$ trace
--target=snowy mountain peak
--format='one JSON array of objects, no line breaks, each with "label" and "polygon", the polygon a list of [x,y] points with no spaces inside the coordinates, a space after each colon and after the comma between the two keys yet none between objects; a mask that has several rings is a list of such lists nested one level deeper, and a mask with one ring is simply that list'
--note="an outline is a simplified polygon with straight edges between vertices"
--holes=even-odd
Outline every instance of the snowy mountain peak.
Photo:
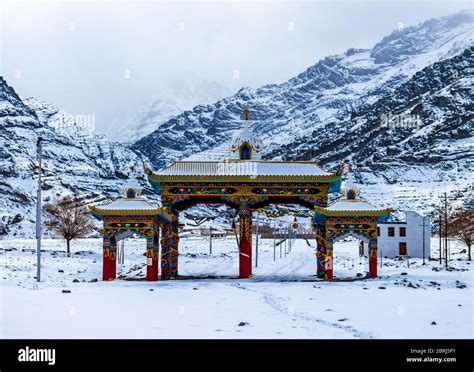
[{"label": "snowy mountain peak", "polygon": [[[416,26],[405,27],[401,24],[398,30],[393,31],[391,34],[385,37],[372,49],[371,56],[376,63],[388,63],[394,65],[407,57],[425,52],[435,47],[446,43],[462,34],[466,34],[467,37],[473,38],[474,27],[473,23],[474,19],[474,13],[463,11],[449,16],[435,19],[431,19]],[[456,44],[452,46],[456,49]]]},{"label": "snowy mountain peak", "polygon": [[160,125],[175,116],[200,104],[209,104],[230,95],[231,91],[215,82],[202,79],[195,83],[174,82],[166,92],[161,92],[160,95],[154,97],[145,105],[138,110],[131,118],[126,121],[121,129],[117,130],[118,135],[114,140],[124,143],[132,143],[158,129]]},{"label": "snowy mountain peak", "polygon": [[[443,123],[451,115],[462,112],[473,102],[465,84],[473,84],[471,75],[465,76],[459,69],[464,64],[470,64],[470,55],[463,52],[474,44],[472,13],[462,12],[454,15],[428,21],[416,26],[405,28],[386,37],[369,50],[350,48],[345,54],[326,57],[286,83],[267,85],[257,89],[243,88],[234,95],[208,105],[195,107],[172,118],[161,125],[160,129],[138,141],[132,147],[150,158],[153,166],[158,169],[177,159],[192,158],[220,159],[227,155],[226,147],[230,138],[240,129],[240,117],[244,108],[250,108],[255,125],[254,129],[261,137],[264,144],[263,156],[272,159],[315,159],[332,167],[338,162],[352,157],[360,159],[370,154],[382,157],[375,167],[367,166],[367,174],[372,174],[373,178],[363,177],[358,180],[366,184],[375,184],[379,195],[384,195],[379,189],[389,182],[394,182],[389,168],[407,169],[410,157],[402,158],[384,168],[389,173],[380,172],[390,137],[380,136],[380,148],[357,144],[362,137],[367,107],[377,108],[378,117],[370,119],[380,124],[380,115],[419,115],[421,120],[432,121],[435,113],[439,113],[437,120]],[[413,204],[423,208],[431,204],[431,190],[424,193],[416,203],[400,190],[394,190],[392,200],[400,209]],[[436,73],[418,75],[427,67],[457,57],[461,58],[438,66],[459,77],[459,83],[448,84],[449,80],[442,80],[442,85],[436,84],[439,79],[446,79],[444,74]],[[416,172],[407,179],[411,189],[416,180],[416,174],[426,174],[429,179],[438,177],[438,171],[430,171],[431,164],[424,164],[425,170]],[[399,104],[390,114],[387,101],[394,92],[401,97]],[[412,105],[418,94],[428,95],[425,107],[421,101],[417,107]],[[404,153],[417,152],[414,141],[406,141]],[[466,183],[461,182],[457,185],[467,196]],[[436,131],[447,135],[450,129],[441,127]],[[377,198],[377,192],[369,192],[371,198]],[[422,129],[416,138],[422,141]],[[444,102],[449,102],[449,107],[444,107]],[[377,205],[381,200],[373,200]]]}]

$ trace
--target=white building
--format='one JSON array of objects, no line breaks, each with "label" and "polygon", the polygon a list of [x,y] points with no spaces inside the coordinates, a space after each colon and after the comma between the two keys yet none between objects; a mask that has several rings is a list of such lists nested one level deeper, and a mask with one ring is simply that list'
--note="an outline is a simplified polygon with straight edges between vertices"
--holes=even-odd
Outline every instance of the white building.
[{"label": "white building", "polygon": [[388,257],[392,258],[398,256],[406,256],[419,258],[423,258],[423,244],[426,258],[430,257],[430,217],[421,215],[413,211],[406,211],[406,222],[386,222],[378,223],[378,250],[383,257]]}]

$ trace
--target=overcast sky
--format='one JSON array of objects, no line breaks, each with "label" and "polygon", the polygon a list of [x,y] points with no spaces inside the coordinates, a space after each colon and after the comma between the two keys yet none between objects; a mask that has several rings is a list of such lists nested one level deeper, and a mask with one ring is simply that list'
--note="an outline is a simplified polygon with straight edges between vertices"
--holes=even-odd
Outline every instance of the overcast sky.
[{"label": "overcast sky", "polygon": [[449,15],[472,6],[470,1],[399,1],[342,1],[220,1],[167,2],[95,1],[60,2],[48,1],[20,2],[2,2],[1,29],[1,73],[22,97],[31,96],[52,103],[72,115],[95,115],[97,129],[113,138],[114,130],[148,101],[169,91],[173,86],[203,80],[213,81],[234,91],[243,86],[257,87],[269,83],[279,83],[291,78],[327,55],[341,53],[351,47],[370,48],[383,37],[397,28],[400,21],[406,27],[434,17]]}]

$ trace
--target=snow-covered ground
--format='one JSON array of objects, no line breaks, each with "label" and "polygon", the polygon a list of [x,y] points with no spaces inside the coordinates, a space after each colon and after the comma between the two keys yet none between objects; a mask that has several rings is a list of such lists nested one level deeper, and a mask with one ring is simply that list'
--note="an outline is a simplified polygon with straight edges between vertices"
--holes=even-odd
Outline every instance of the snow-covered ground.
[{"label": "snow-covered ground", "polygon": [[[260,240],[259,262],[252,279],[236,279],[238,272],[238,256],[235,238],[214,238],[211,256],[208,238],[182,237],[180,243],[179,271],[185,280],[145,282],[145,240],[131,239],[125,245],[125,263],[117,268],[119,279],[109,282],[101,281],[102,260],[100,240],[90,239],[73,242],[71,258],[65,255],[63,242],[59,240],[43,241],[42,266],[42,283],[36,284],[36,257],[34,240],[18,240],[0,241],[0,338],[336,338],[473,338],[473,272],[460,243],[451,242],[451,271],[446,271],[438,261],[432,260],[422,267],[420,259],[411,259],[407,268],[407,260],[383,259],[378,279],[356,278],[358,273],[365,277],[368,267],[367,258],[358,258],[357,240],[348,240],[334,245],[336,281],[323,281],[315,277],[314,241],[296,240],[288,254],[278,248],[273,262],[273,240]],[[438,257],[437,239],[432,240],[433,257]]]}]

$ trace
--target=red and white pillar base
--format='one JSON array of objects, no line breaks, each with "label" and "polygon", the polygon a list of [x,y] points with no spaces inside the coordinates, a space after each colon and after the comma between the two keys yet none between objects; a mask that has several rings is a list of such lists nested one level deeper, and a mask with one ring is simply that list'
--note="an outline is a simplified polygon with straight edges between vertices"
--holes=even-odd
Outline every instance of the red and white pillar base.
[{"label": "red and white pillar base", "polygon": [[103,281],[114,280],[116,277],[116,246],[115,237],[105,236],[103,238]]},{"label": "red and white pillar base", "polygon": [[374,278],[378,277],[377,276],[377,251],[378,253],[377,246],[377,240],[375,239],[376,240],[371,240],[369,244],[369,277]]},{"label": "red and white pillar base", "polygon": [[156,240],[155,235],[147,236],[147,255],[146,253],[147,261],[147,281],[158,281],[158,248],[156,245]]},{"label": "red and white pillar base", "polygon": [[332,245],[330,246],[328,245],[324,262],[325,268],[325,273],[326,279],[330,280],[333,279],[333,250]]},{"label": "red and white pillar base", "polygon": [[239,266],[239,278],[249,278],[252,274],[252,214],[250,208],[242,208],[239,210],[240,224],[240,243]]}]

